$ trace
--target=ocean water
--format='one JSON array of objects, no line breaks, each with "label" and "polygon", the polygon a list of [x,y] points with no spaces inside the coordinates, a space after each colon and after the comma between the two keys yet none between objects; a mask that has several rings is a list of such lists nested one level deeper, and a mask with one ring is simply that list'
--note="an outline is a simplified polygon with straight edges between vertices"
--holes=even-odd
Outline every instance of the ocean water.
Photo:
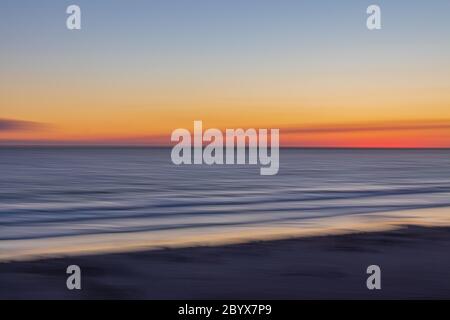
[{"label": "ocean water", "polygon": [[[277,176],[260,176],[258,166],[175,166],[170,161],[170,148],[162,148],[2,147],[0,153],[0,258],[76,252],[109,250],[117,248],[160,246],[188,243],[208,243],[215,239],[238,241],[247,237],[258,239],[273,234],[297,234],[309,229],[325,230],[338,223],[341,229],[356,230],[363,224],[391,220],[395,217],[399,223],[419,217],[432,224],[441,224],[450,213],[447,209],[450,205],[450,150],[422,150],[282,149],[280,153],[280,170]],[[439,209],[439,220],[432,214],[425,216],[434,209]],[[419,212],[414,214],[398,214],[398,212]]]}]

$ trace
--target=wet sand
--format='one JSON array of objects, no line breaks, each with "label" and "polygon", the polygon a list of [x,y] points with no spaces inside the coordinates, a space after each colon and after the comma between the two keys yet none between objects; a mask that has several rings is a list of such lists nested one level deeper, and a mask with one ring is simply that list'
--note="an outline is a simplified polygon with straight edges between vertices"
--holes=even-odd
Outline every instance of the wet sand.
[{"label": "wet sand", "polygon": [[[326,299],[363,299],[450,298],[450,228],[405,227],[399,230],[354,234],[303,238],[218,246],[155,250],[151,251],[47,259],[31,261],[0,263],[0,298],[5,299]],[[66,267],[74,263],[82,268],[82,291],[69,291],[66,287]],[[373,264],[380,265],[382,273],[382,290],[372,292],[366,288],[366,267]]]}]

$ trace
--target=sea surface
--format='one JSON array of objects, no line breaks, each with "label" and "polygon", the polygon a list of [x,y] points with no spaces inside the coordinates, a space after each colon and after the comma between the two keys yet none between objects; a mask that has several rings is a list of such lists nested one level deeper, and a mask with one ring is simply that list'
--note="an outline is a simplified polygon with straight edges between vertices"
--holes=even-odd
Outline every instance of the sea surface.
[{"label": "sea surface", "polygon": [[0,155],[0,259],[7,259],[56,254],[123,250],[152,247],[263,239],[267,237],[298,235],[309,230],[317,233],[352,232],[375,226],[415,223],[438,225],[450,223],[450,150],[328,149],[281,149],[280,154],[280,170],[277,176],[260,176],[259,165],[245,166],[232,165],[224,166],[191,165],[177,166],[171,163],[169,148],[93,147],[1,147]]}]

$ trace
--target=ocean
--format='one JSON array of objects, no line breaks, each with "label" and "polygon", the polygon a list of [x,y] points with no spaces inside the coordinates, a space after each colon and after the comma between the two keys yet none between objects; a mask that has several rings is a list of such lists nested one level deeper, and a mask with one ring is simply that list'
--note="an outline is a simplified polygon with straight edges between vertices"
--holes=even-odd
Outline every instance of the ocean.
[{"label": "ocean", "polygon": [[171,148],[117,147],[1,147],[0,152],[0,259],[12,259],[49,255],[114,251],[155,247],[178,246],[259,240],[274,237],[286,237],[312,233],[356,232],[374,227],[386,228],[390,226],[413,223],[439,225],[448,223],[450,200],[450,150],[338,149],[280,149],[280,172],[274,176],[260,176],[258,166],[227,165],[219,166],[196,165],[176,166],[170,161]]}]

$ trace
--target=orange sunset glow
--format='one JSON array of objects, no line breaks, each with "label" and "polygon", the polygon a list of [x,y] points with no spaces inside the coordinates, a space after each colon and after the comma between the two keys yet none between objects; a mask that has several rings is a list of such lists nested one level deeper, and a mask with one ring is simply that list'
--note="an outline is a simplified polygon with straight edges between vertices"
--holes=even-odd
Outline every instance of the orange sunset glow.
[{"label": "orange sunset glow", "polygon": [[[123,31],[117,35],[123,42],[115,41],[100,20],[91,23],[90,32],[68,33],[63,30],[43,26],[42,30],[29,29],[25,26],[15,31],[19,36],[40,38],[40,43],[21,49],[13,43],[6,45],[3,54],[10,57],[1,74],[0,101],[0,145],[47,144],[170,145],[170,133],[177,128],[192,128],[193,120],[201,120],[208,128],[280,128],[282,147],[418,147],[423,148],[450,147],[450,81],[449,46],[440,42],[439,29],[431,36],[427,33],[413,32],[398,25],[392,26],[390,32],[367,33],[366,29],[337,22],[338,16],[330,15],[327,24],[340,26],[331,39],[326,33],[307,29],[302,26],[265,25],[259,20],[254,20],[255,29],[249,29],[239,20],[243,33],[239,34],[225,23],[218,25],[214,32],[191,25],[192,33],[174,25],[175,34],[166,28],[157,29],[143,25],[138,34],[132,21],[123,22]],[[148,38],[135,36],[145,33],[148,29]],[[31,49],[34,55],[23,54]],[[188,36],[190,42],[182,41]]]}]

